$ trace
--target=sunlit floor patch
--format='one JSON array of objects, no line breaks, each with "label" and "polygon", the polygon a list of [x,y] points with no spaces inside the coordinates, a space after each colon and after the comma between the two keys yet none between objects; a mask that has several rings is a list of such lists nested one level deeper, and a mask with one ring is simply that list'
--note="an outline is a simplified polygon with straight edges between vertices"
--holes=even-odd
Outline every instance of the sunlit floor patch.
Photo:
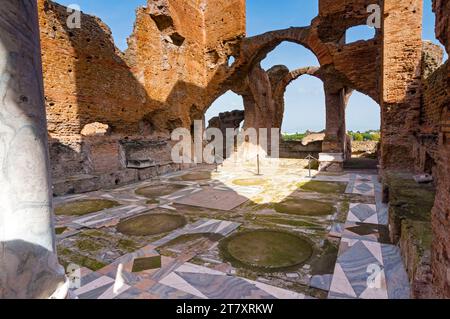
[{"label": "sunlit floor patch", "polygon": [[149,236],[166,233],[184,226],[186,223],[186,219],[182,216],[178,215],[166,214],[145,214],[140,216],[128,219],[121,222],[117,227],[117,231],[123,234],[133,236]]},{"label": "sunlit floor patch", "polygon": [[305,262],[311,257],[313,250],[312,246],[309,241],[301,237],[287,232],[266,230],[258,230],[239,233],[226,239],[221,242],[221,249],[225,259],[230,259],[231,263],[236,262],[245,266],[270,271],[276,271],[294,266],[298,266]]},{"label": "sunlit floor patch", "polygon": [[266,179],[258,178],[249,178],[245,179],[239,179],[233,180],[233,184],[239,186],[248,186],[246,187],[255,186],[261,186],[266,184],[267,182],[267,180]]},{"label": "sunlit floor patch", "polygon": [[106,209],[112,208],[121,205],[117,202],[108,200],[100,199],[86,199],[88,200],[83,200],[65,203],[55,208],[55,215],[74,216],[80,216],[85,215],[96,212]]}]

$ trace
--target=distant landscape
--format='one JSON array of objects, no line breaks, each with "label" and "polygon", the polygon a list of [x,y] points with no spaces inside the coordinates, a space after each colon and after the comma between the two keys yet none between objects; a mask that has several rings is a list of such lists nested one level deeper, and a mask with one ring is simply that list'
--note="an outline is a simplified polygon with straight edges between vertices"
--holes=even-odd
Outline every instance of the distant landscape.
[{"label": "distant landscape", "polygon": [[[374,130],[370,130],[365,132],[356,131],[356,132],[352,131],[348,131],[348,135],[352,136],[353,141],[375,141],[379,142],[381,138],[381,136],[380,131]],[[301,141],[303,138],[312,133],[313,132],[308,132],[300,133],[296,132],[298,133],[283,133],[283,140],[288,141]]]}]

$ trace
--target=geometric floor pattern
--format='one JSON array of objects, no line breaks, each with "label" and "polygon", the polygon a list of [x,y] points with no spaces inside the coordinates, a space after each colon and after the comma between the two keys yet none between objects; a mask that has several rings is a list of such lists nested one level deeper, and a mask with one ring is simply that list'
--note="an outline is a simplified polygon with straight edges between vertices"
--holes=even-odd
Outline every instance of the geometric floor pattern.
[{"label": "geometric floor pattern", "polygon": [[238,223],[226,221],[209,219],[202,219],[191,225],[188,225],[182,229],[176,230],[171,233],[165,237],[151,244],[155,247],[159,247],[183,235],[194,234],[207,234],[205,233],[222,235],[224,238],[238,228],[241,225]]},{"label": "geometric floor pattern", "polygon": [[375,224],[379,224],[378,216],[377,212],[376,205],[365,204],[357,203],[354,203],[350,204],[350,210],[347,217],[347,221],[356,223],[357,222]]},{"label": "geometric floor pattern", "polygon": [[[310,299],[302,294],[225,273],[222,268],[212,269],[189,263],[196,255],[192,251],[184,252],[176,257],[159,256],[157,249],[182,235],[203,234],[216,234],[226,237],[242,225],[236,222],[205,218],[181,228],[133,253],[124,255],[111,264],[95,272],[82,268],[81,287],[72,291],[77,298],[84,299]],[[349,181],[346,193],[369,197],[372,204],[351,202],[345,223],[333,224],[329,236],[340,238],[340,246],[333,274],[312,277],[310,286],[327,291],[329,299],[409,299],[410,289],[408,279],[398,247],[389,244],[388,231],[388,208],[382,201],[381,186],[375,175],[350,174],[340,177],[324,176],[320,178],[332,181],[336,178],[341,178],[342,182]],[[174,210],[173,203],[226,211],[232,209],[248,200],[246,191],[251,195],[257,194],[261,191],[259,187],[242,187],[242,192],[236,192],[219,183],[206,186],[196,182],[177,182],[187,187],[172,194],[158,197],[158,207]],[[119,199],[123,205],[86,216],[57,216],[57,226],[68,226],[72,231],[78,231],[82,228],[96,229],[117,223],[121,219],[140,214],[150,208],[144,204],[147,199],[134,194],[135,185],[130,185],[125,187],[111,191],[111,198]],[[134,273],[133,264],[136,259],[155,257],[161,257],[161,268]],[[74,195],[58,198],[60,202],[90,198],[85,195]],[[108,198],[105,193],[90,193],[91,198]]]},{"label": "geometric floor pattern", "polygon": [[388,227],[388,213],[386,207],[381,201],[381,187],[375,177],[353,174],[351,178],[346,193],[375,197],[376,205],[357,203],[351,203],[345,224],[336,224],[331,228],[330,235],[336,237],[341,237],[341,241],[338,256],[330,286],[329,299],[410,299],[410,289],[408,277],[403,264],[399,248],[389,244]]},{"label": "geometric floor pattern", "polygon": [[375,195],[375,189],[374,180],[376,180],[376,176],[369,175],[353,174],[350,176],[350,180],[346,190],[346,193],[351,194],[356,194],[366,196],[374,197]]},{"label": "geometric floor pattern", "polygon": [[[228,275],[222,272],[213,270],[186,262],[182,264],[178,264],[163,276],[158,278],[157,273],[144,272],[137,275],[133,275],[126,271],[122,270],[121,275],[122,280],[118,280],[114,271],[105,270],[95,273],[91,273],[85,277],[82,287],[72,292],[78,299],[204,299],[308,299],[305,295],[242,278]],[[169,261],[164,267],[173,266],[173,261]]]}]

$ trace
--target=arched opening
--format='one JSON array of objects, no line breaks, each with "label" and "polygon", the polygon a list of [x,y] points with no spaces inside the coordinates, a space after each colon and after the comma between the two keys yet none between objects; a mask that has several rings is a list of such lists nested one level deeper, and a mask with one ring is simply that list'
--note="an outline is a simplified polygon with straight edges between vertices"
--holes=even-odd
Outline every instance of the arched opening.
[{"label": "arched opening", "polygon": [[[205,123],[207,127],[209,122],[221,114],[228,112],[239,111],[244,111],[243,101],[242,97],[232,91],[228,91],[215,100],[207,110],[205,114]],[[239,124],[242,125],[242,123]]]},{"label": "arched opening", "polygon": [[261,66],[266,70],[275,65],[285,65],[290,71],[295,70],[302,67],[313,66],[320,66],[319,62],[315,54],[308,49],[303,46],[296,43],[288,42],[287,41],[280,44],[272,51],[271,51],[263,61],[261,61]]},{"label": "arched opening", "polygon": [[360,41],[366,41],[372,39],[376,36],[376,29],[367,25],[358,25],[360,26],[355,26],[350,28],[346,30],[345,39],[345,44],[349,44]]},{"label": "arched opening", "polygon": [[325,93],[322,81],[314,76],[304,75],[293,81],[287,86],[284,98],[285,105],[283,117],[282,132],[282,141],[280,149],[281,158],[306,158],[309,154],[317,158],[322,151],[323,143],[325,137],[326,119]]},{"label": "arched opening", "polygon": [[227,129],[237,129],[242,128],[245,118],[244,106],[242,97],[231,91],[227,91],[227,92],[214,101],[214,102],[208,109],[205,114],[205,128],[216,128],[220,130],[224,138],[224,148],[222,153],[224,158],[228,156],[226,148],[226,139]]},{"label": "arched opening", "polygon": [[379,145],[381,137],[380,129],[381,125],[381,110],[379,105],[371,98],[355,90],[349,99],[346,109],[346,128],[348,133],[347,150],[347,160],[345,164],[345,168],[350,169],[376,169],[378,164],[379,150]]},{"label": "arched opening", "polygon": [[317,132],[322,132],[325,128],[325,96],[323,88],[323,82],[314,76],[304,75],[291,83],[287,88],[285,94],[285,107],[282,131],[286,133],[304,133],[308,131]]}]

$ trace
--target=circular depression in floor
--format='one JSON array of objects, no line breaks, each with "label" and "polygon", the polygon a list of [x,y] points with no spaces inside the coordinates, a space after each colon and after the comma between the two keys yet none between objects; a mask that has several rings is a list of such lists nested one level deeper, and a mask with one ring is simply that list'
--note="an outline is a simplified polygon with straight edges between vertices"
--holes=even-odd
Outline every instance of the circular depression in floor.
[{"label": "circular depression in floor", "polygon": [[120,205],[118,202],[109,200],[101,199],[85,199],[87,200],[82,200],[71,202],[66,203],[59,205],[55,208],[55,215],[74,216],[81,216],[100,211],[106,209],[112,208]]},{"label": "circular depression in floor", "polygon": [[183,216],[168,214],[145,214],[139,216],[124,220],[119,223],[117,227],[117,231],[123,234],[133,236],[150,236],[162,234],[172,231],[181,227],[185,226],[187,222]]},{"label": "circular depression in floor", "polygon": [[157,185],[153,185],[136,189],[135,193],[140,196],[146,197],[150,199],[154,199],[157,197],[166,196],[174,193],[184,188],[185,188],[185,186],[172,184],[159,184]]},{"label": "circular depression in floor", "polygon": [[289,233],[281,231],[263,230],[258,230],[239,233],[224,240],[221,244],[221,249],[224,256],[232,261],[236,261],[241,265],[262,270],[275,271],[300,265],[310,259],[313,252],[313,248],[309,241],[299,236]]},{"label": "circular depression in floor", "polygon": [[309,199],[293,198],[289,198],[281,202],[274,204],[274,208],[278,213],[283,214],[295,215],[308,216],[324,216],[333,215],[336,210],[334,206],[331,203],[314,200]]}]

